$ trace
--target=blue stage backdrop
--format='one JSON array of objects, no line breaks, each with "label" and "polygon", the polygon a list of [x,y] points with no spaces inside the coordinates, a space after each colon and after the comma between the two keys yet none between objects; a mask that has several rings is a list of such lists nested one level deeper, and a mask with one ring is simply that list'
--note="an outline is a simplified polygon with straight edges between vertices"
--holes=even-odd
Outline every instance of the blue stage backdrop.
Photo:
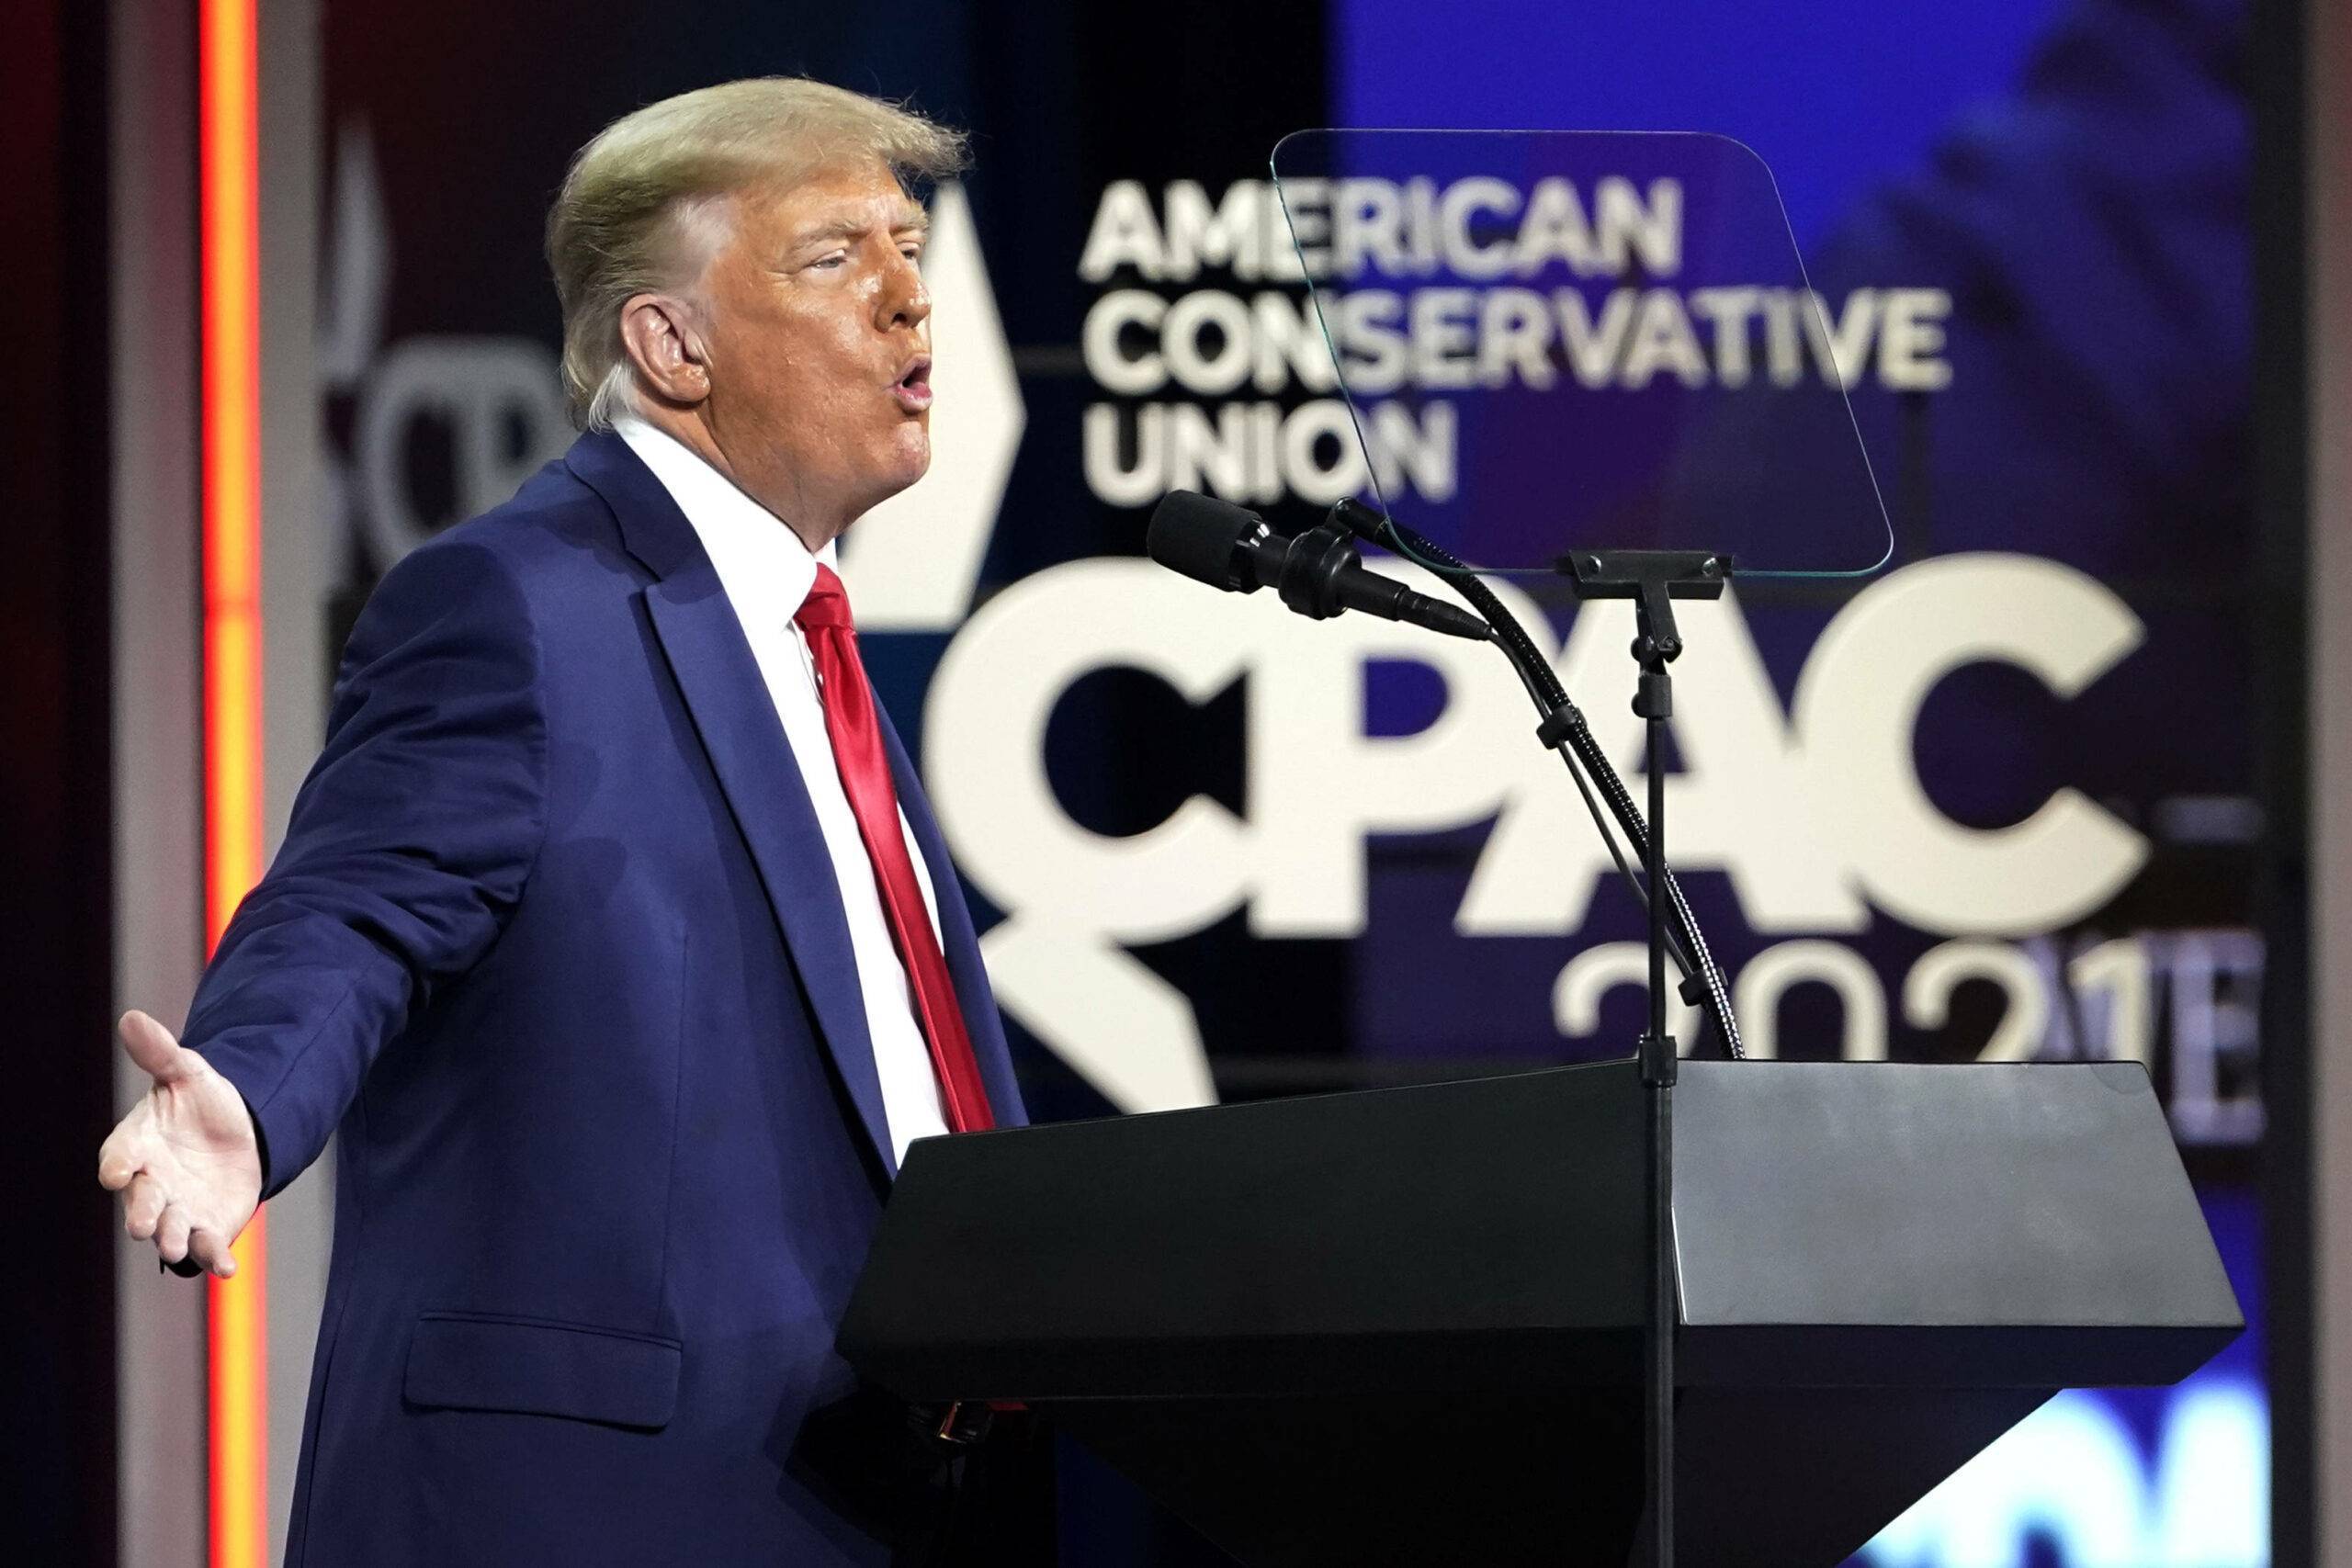
[{"label": "blue stage backdrop", "polygon": [[[2250,911],[2261,820],[2250,598],[2248,109],[2238,0],[2012,0],[1943,10],[1823,0],[1795,9],[1693,0],[1636,7],[1377,0],[1170,10],[1161,34],[1073,0],[817,6],[672,4],[338,0],[327,8],[329,158],[323,343],[347,616],[390,558],[496,500],[566,441],[538,224],[569,152],[605,120],[650,98],[732,75],[795,71],[897,96],[976,131],[974,172],[934,196],[935,471],[854,532],[845,566],[882,694],[913,741],[975,903],[1036,1111],[1048,1118],[1386,1083],[1625,1054],[1640,1027],[1639,919],[1557,767],[1529,744],[1521,694],[1491,651],[1209,594],[1140,558],[1145,518],[1168,488],[1207,489],[1299,525],[1362,482],[1266,171],[1277,137],[1317,124],[1705,130],[1740,137],[1769,160],[1852,378],[1851,400],[1895,530],[1896,564],[1861,582],[1754,582],[1686,616],[1670,814],[1679,863],[1758,1046],[1788,1057],[1920,1060],[2129,1057],[2149,1064],[2254,1327],[2177,1391],[2062,1395],[1861,1551],[1871,1568],[2249,1568],[2269,1561],[2257,1043],[2265,952]],[[1062,1454],[1064,1560],[1091,1568],[1215,1562],[1203,1544],[1075,1451]],[[1638,793],[1621,617],[1530,593],[1536,626]],[[1396,400],[1399,512],[1459,484],[1438,377]],[[1574,487],[1587,452],[1572,430],[1523,454],[1524,481]]]}]

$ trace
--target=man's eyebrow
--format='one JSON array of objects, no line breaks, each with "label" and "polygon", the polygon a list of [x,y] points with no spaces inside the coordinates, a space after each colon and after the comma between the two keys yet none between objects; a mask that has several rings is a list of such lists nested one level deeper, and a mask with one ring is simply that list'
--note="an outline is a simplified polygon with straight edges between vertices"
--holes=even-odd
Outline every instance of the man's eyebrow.
[{"label": "man's eyebrow", "polygon": [[[860,236],[874,227],[865,219],[843,218],[813,226],[799,232],[792,242],[795,247]],[[931,223],[927,211],[919,206],[910,206],[897,216],[890,227],[890,232],[906,232],[926,233]]]}]

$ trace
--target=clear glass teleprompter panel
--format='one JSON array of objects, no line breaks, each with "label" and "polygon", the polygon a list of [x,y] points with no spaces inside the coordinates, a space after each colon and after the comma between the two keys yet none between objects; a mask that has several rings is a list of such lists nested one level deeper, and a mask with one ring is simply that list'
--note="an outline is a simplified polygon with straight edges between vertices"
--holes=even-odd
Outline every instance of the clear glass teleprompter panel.
[{"label": "clear glass teleprompter panel", "polygon": [[1364,498],[1484,571],[1550,571],[1557,557],[1577,548],[1704,549],[1732,555],[1742,575],[1855,575],[1885,565],[1893,546],[1886,513],[1846,399],[1846,387],[1881,357],[1939,354],[1941,331],[1932,321],[1864,318],[1873,333],[1863,343],[1848,310],[1842,343],[1807,280],[1769,168],[1740,142],[1697,133],[1328,130],[1295,132],[1274,148],[1272,171],[1363,458]]}]

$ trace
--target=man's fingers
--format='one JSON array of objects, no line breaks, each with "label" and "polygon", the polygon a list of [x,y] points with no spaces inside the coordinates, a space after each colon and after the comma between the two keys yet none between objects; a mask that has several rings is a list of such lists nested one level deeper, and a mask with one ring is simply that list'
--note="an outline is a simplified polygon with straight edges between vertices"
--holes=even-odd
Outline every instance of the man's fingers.
[{"label": "man's fingers", "polygon": [[124,1197],[125,1226],[127,1234],[134,1239],[145,1240],[153,1235],[167,1201],[167,1196],[162,1184],[152,1175],[142,1171],[132,1179]]},{"label": "man's fingers", "polygon": [[122,1190],[138,1172],[141,1163],[135,1149],[135,1139],[125,1125],[119,1125],[101,1145],[97,1177],[102,1187],[109,1190]]},{"label": "man's fingers", "polygon": [[189,1217],[182,1207],[175,1203],[167,1203],[155,1228],[155,1240],[159,1257],[166,1263],[178,1263],[187,1256],[190,1232]]},{"label": "man's fingers", "polygon": [[220,1278],[225,1279],[232,1277],[236,1270],[236,1261],[229,1245],[215,1231],[197,1228],[190,1233],[188,1255]]},{"label": "man's fingers", "polygon": [[169,1030],[145,1012],[134,1009],[125,1013],[119,1023],[119,1033],[132,1062],[159,1084],[171,1084],[195,1075],[202,1066],[201,1058],[183,1049]]}]

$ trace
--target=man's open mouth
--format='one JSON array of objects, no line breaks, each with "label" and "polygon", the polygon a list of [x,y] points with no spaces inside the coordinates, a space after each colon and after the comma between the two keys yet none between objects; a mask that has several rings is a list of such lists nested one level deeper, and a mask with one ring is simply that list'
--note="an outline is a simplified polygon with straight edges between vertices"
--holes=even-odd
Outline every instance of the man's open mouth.
[{"label": "man's open mouth", "polygon": [[933,395],[929,380],[931,363],[929,355],[919,355],[910,361],[893,385],[892,391],[902,406],[910,412],[921,412],[930,408]]}]

